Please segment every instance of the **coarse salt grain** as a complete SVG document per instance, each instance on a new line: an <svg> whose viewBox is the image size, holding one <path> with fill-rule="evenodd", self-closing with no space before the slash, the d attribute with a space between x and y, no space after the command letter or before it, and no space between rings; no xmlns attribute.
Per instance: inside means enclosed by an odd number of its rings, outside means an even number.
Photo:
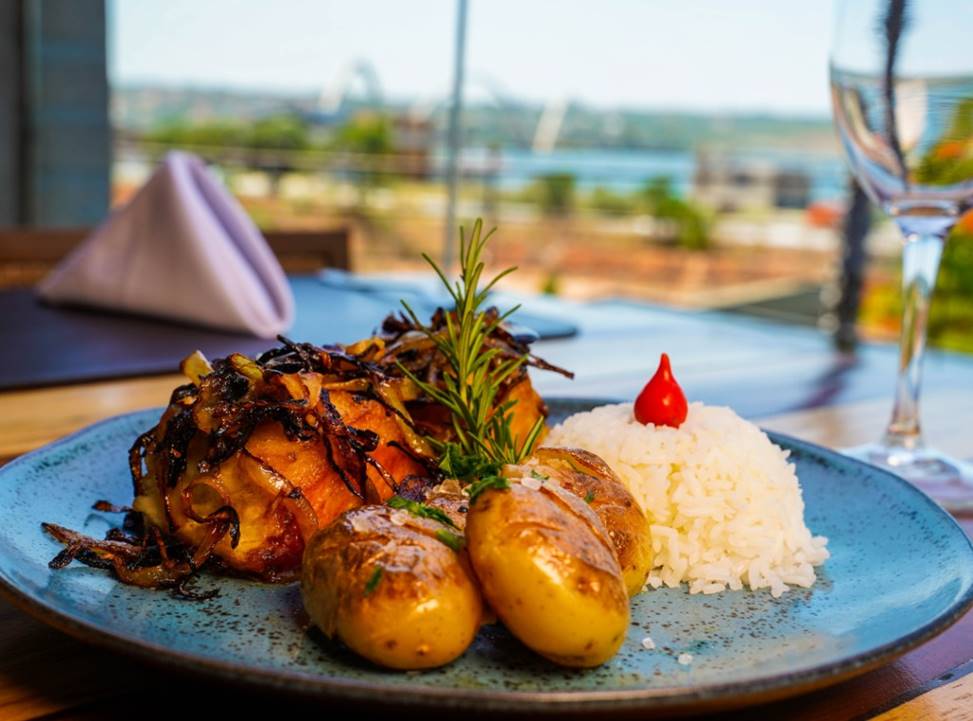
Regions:
<svg viewBox="0 0 973 721"><path fill-rule="evenodd" d="M538 490L542 484L542 480L540 479L528 476L524 476L520 481L523 486L529 489L534 490Z"/></svg>
<svg viewBox="0 0 973 721"><path fill-rule="evenodd" d="M652 650L656 648L656 645L652 638L648 636L642 639L641 644L644 649L648 650Z"/></svg>
<svg viewBox="0 0 973 721"><path fill-rule="evenodd" d="M693 655L688 653L683 653L678 656L677 661L680 665L690 665L693 661Z"/></svg>
<svg viewBox="0 0 973 721"><path fill-rule="evenodd" d="M399 510L395 510L390 514L389 518L392 523L397 526L404 526L408 519L408 515L406 512Z"/></svg>

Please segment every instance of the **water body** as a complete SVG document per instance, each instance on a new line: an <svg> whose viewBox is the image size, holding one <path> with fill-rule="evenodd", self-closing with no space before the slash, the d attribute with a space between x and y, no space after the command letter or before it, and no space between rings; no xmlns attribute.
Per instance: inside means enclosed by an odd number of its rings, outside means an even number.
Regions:
<svg viewBox="0 0 973 721"><path fill-rule="evenodd" d="M550 173L569 173L575 176L578 187L587 190L600 186L619 192L631 192L639 188L650 177L667 176L682 195L690 194L697 160L695 153L688 151L594 149L556 149L548 153L539 153L526 149L504 149L490 159L484 150L468 149L463 152L461 163L466 170L474 173L490 164L497 169L498 186L507 190L516 190L525 187L538 177ZM843 160L837 155L776 150L750 150L718 155L720 159L745 167L759 165L804 172L811 178L811 200L838 200L845 196L848 173Z"/></svg>

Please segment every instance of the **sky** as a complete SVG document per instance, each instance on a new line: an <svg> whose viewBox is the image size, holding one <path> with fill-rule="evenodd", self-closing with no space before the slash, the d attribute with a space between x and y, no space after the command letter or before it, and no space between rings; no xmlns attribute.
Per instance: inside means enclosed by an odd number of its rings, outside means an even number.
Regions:
<svg viewBox="0 0 973 721"><path fill-rule="evenodd" d="M470 0L467 65L467 96L474 100L491 92L529 101L577 101L599 107L826 116L829 112L827 72L831 6L823 0ZM151 83L172 86L221 87L280 92L320 92L334 86L345 68L362 59L370 61L387 96L398 99L435 99L447 94L451 81L456 11L455 0L164 0L110 0L110 79L117 84Z"/></svg>

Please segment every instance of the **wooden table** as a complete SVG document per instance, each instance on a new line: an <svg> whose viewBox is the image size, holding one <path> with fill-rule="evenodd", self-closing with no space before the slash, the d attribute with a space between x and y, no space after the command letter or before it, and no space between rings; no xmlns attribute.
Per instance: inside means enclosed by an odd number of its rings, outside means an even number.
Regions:
<svg viewBox="0 0 973 721"><path fill-rule="evenodd" d="M835 354L824 336L814 331L710 314L687 314L624 303L571 304L531 299L532 311L566 314L582 328L578 338L540 343L535 350L550 361L576 369L579 377L572 383L551 375L535 375L535 383L544 394L595 397L632 397L646 380L663 349L671 354L676 372L691 398L730 405L764 426L836 448L876 438L886 419L896 360L894 348L865 346L854 358ZM78 642L40 624L0 599L0 719L13 721L46 717L87 719L216 714L233 718L243 713L341 713L334 704L318 704L177 676ZM735 712L724 718L881 719L973 718L973 614L968 614L945 633L890 664L832 688L776 703ZM164 404L178 377L165 376L0 393L0 459L9 459L99 419L122 412ZM962 357L936 353L927 362L925 412L927 436L941 449L965 457L973 455L969 426L973 423L973 360ZM973 536L973 516L958 519L965 530Z"/></svg>

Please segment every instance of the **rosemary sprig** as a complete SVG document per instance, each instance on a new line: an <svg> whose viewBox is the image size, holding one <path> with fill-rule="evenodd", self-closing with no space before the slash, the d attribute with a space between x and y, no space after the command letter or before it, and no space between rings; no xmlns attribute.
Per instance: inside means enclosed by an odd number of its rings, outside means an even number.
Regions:
<svg viewBox="0 0 973 721"><path fill-rule="evenodd" d="M445 330L435 331L420 321L413 309L403 299L402 304L413 324L431 340L445 359L447 366L439 386L425 382L399 363L399 367L426 395L450 410L454 442L433 444L441 455L440 468L450 476L468 481L474 478L497 474L503 465L519 463L529 455L543 428L543 417L538 420L519 444L511 429L511 410L517 401L497 402L497 395L503 385L527 360L526 354L511 358L502 357L500 349L489 347L488 338L520 305L490 320L482 307L490 291L499 281L517 268L507 268L480 287L484 266L482 253L493 231L482 233L482 220L477 219L468 238L460 228L460 280L452 284L443 270L427 254L422 255L439 277L454 302L454 310L446 314Z"/></svg>

